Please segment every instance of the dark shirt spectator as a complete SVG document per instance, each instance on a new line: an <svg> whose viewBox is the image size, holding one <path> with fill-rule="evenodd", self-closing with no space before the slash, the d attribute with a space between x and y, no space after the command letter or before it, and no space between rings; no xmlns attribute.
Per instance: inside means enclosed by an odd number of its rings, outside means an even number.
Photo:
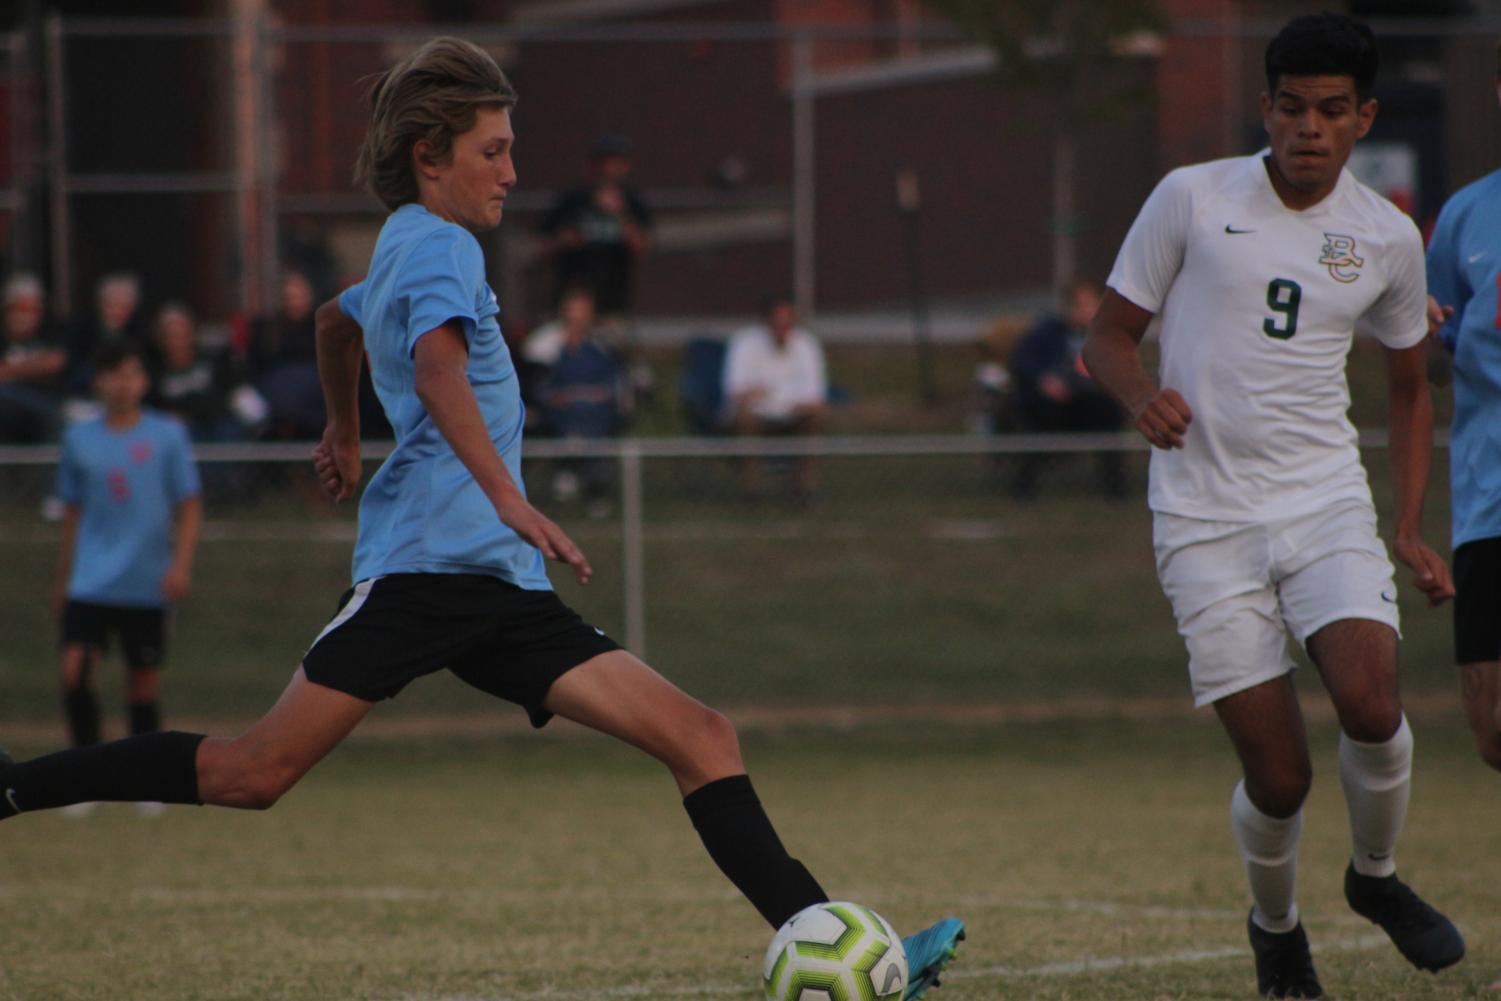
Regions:
<svg viewBox="0 0 1501 1001"><path fill-rule="evenodd" d="M155 364L154 350L143 312L139 280L133 273L120 272L103 276L96 286L96 308L92 315L74 322L68 327L67 342L68 364L64 387L74 396L92 398L93 357L101 348L120 343L128 344L141 354L148 365Z"/></svg>
<svg viewBox="0 0 1501 1001"><path fill-rule="evenodd" d="M522 351L539 369L535 394L542 432L561 438L602 438L618 435L624 426L626 379L619 355L595 335L595 310L588 290L574 289L565 294L557 322L539 329L527 342ZM562 462L553 480L553 493L560 500L568 500L582 492L592 516L608 514L605 498L613 483L613 464L604 458L582 458Z"/></svg>
<svg viewBox="0 0 1501 1001"><path fill-rule="evenodd" d="M1023 430L1037 432L1078 432L1119 430L1125 423L1125 414L1113 397L1090 377L1079 356L1086 332L1103 296L1103 286L1091 279L1076 279L1065 288L1061 312L1046 315L1025 334L1012 355L1011 374L1014 380L1018 424ZM1021 458L1012 491L1023 498L1035 495L1037 475L1048 457L1041 453L1029 453ZM1119 452L1109 451L1100 453L1101 488L1112 497L1124 493L1124 467Z"/></svg>
<svg viewBox="0 0 1501 1001"><path fill-rule="evenodd" d="M283 276L278 311L273 315L254 322L248 354L250 371L255 387L265 401L269 410L266 432L268 437L284 440L311 439L321 436L325 418L322 391L316 367L316 342L314 332L314 291L307 278L298 272L288 271Z"/></svg>
<svg viewBox="0 0 1501 1001"><path fill-rule="evenodd" d="M628 143L621 136L607 135L597 140L590 153L586 183L563 192L545 216L540 228L547 240L545 251L555 257L554 299L561 301L563 291L576 286L591 291L599 316L611 318L630 314L633 304L635 264L648 250L651 214L639 196L626 182L632 168Z"/></svg>
<svg viewBox="0 0 1501 1001"><path fill-rule="evenodd" d="M5 284L3 326L0 330L0 441L12 443L40 443L56 440L59 431L60 381L68 358L46 324L45 292L40 281L30 274L17 274Z"/></svg>
<svg viewBox="0 0 1501 1001"><path fill-rule="evenodd" d="M233 359L226 355L210 356L201 349L194 315L181 303L168 303L157 314L155 339L160 364L153 375L149 401L157 410L177 416L186 425L193 440L204 442L240 441L253 436L256 426L265 414L265 405L244 381Z"/></svg>

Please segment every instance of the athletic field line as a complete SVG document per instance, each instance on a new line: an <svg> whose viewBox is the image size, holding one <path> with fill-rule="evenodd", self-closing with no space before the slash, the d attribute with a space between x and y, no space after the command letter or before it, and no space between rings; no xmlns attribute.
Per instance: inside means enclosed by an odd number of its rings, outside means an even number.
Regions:
<svg viewBox="0 0 1501 1001"><path fill-rule="evenodd" d="M943 975L946 982L992 979L1055 978L1089 973L1190 964L1248 957L1250 952L1248 945L1213 949L1191 950L1155 955L1092 957L1028 967L1000 965L968 970L961 963ZM593 1001L600 999L719 997L724 996L754 996L757 987L753 981L739 985L717 984L695 986L633 985L583 991L542 990L510 995L462 995L458 996L404 995L390 1001ZM1313 946L1315 954L1367 950L1389 942L1384 935L1370 934Z"/></svg>

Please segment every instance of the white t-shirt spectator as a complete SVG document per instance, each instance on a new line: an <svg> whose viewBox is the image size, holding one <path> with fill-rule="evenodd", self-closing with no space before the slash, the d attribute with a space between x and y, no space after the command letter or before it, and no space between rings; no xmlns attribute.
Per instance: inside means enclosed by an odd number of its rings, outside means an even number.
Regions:
<svg viewBox="0 0 1501 1001"><path fill-rule="evenodd" d="M759 389L763 394L749 407L757 417L767 420L787 420L801 407L825 403L827 395L825 364L821 346L813 336L801 328L793 328L784 346L779 348L768 327L758 325L738 331L731 339L724 368L723 385L727 406L733 406L734 399L742 394Z"/></svg>

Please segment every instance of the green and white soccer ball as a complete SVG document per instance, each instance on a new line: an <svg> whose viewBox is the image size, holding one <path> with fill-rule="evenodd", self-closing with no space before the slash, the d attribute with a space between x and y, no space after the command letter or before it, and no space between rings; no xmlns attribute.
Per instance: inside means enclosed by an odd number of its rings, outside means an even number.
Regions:
<svg viewBox="0 0 1501 1001"><path fill-rule="evenodd" d="M808 907L791 917L776 933L768 949L763 968L765 1001L901 1001L909 973L904 947L899 936L884 918L864 906L847 902L827 902Z"/></svg>

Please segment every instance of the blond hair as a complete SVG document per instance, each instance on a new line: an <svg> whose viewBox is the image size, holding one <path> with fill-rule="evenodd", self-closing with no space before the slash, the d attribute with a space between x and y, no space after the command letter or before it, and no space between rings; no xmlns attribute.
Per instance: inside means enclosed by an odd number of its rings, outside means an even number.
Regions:
<svg viewBox="0 0 1501 1001"><path fill-rule="evenodd" d="M474 44L455 37L440 37L431 40L381 75L371 88L371 122L355 164L355 180L391 210L418 200L418 185L411 160L414 143L425 139L430 145L430 159L441 164L451 156L453 139L473 128L480 108L510 109L517 101L516 92L491 56Z"/></svg>

